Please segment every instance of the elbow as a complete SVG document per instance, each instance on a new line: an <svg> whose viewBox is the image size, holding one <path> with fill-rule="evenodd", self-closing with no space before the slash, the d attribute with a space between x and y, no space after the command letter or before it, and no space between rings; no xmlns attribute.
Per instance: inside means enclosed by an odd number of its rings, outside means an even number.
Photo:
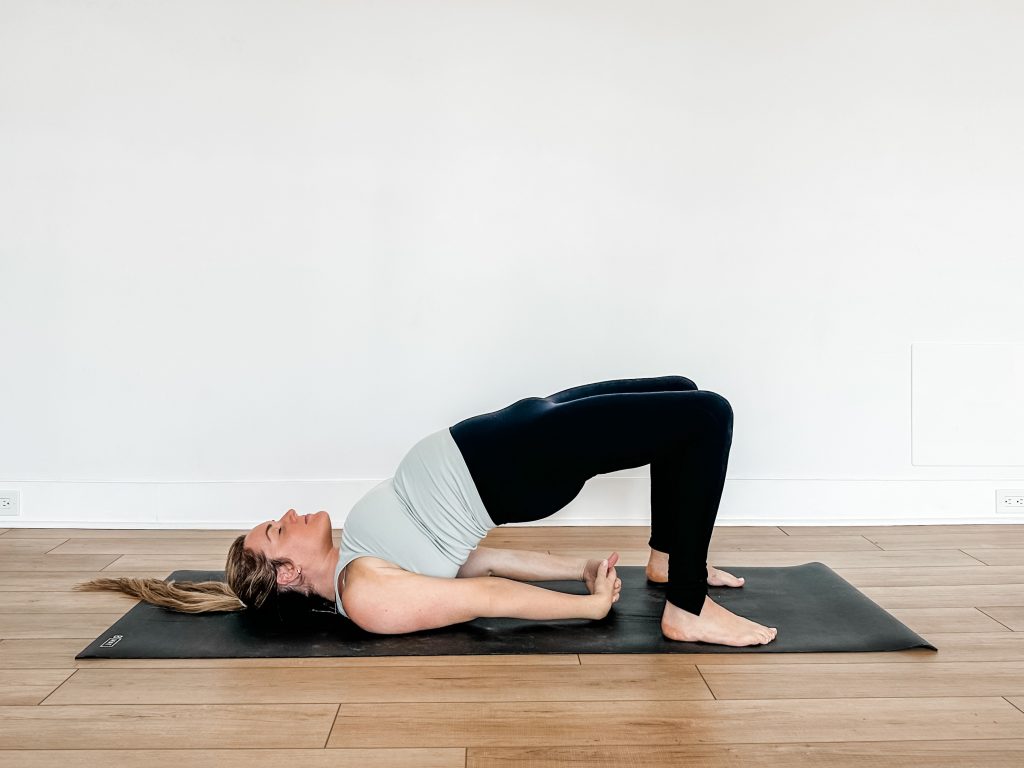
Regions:
<svg viewBox="0 0 1024 768"><path fill-rule="evenodd" d="M517 588L524 586L518 582L499 576L491 577L480 581L482 592L478 607L481 617L492 618L517 618L522 597L517 593Z"/></svg>

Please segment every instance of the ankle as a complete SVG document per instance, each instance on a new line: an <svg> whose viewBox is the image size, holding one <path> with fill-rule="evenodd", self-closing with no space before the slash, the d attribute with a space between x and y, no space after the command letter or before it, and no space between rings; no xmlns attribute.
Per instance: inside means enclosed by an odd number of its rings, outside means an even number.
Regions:
<svg viewBox="0 0 1024 768"><path fill-rule="evenodd" d="M696 621L708 614L709 608L718 607L707 595L703 603L699 609L699 613L695 613L680 607L671 602L666 600L663 618L668 618L677 623L681 621Z"/></svg>

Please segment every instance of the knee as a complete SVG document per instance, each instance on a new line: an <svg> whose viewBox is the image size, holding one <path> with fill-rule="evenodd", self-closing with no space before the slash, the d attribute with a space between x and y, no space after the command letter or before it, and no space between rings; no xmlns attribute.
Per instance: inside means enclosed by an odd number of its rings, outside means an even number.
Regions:
<svg viewBox="0 0 1024 768"><path fill-rule="evenodd" d="M708 391L703 391L706 406L726 429L731 432L733 425L733 411L730 403L726 398L717 393Z"/></svg>
<svg viewBox="0 0 1024 768"><path fill-rule="evenodd" d="M699 389L695 382L688 378L683 376L668 376L664 379L672 385L674 389L681 390L697 390Z"/></svg>

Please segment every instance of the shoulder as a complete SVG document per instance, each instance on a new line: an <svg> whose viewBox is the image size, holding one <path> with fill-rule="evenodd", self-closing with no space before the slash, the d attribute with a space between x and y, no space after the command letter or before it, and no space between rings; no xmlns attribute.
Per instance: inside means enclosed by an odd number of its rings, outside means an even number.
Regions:
<svg viewBox="0 0 1024 768"><path fill-rule="evenodd" d="M364 585L379 572L399 571L403 573L409 573L392 562L377 557L361 555L352 560L338 572L336 587L340 594L344 594L346 609L348 605L348 598L352 595L354 586Z"/></svg>
<svg viewBox="0 0 1024 768"><path fill-rule="evenodd" d="M381 558L370 556L360 555L335 572L335 580L336 595L340 597L345 612L351 620L351 606L355 599L355 595L376 572L387 570L403 570L397 565Z"/></svg>
<svg viewBox="0 0 1024 768"><path fill-rule="evenodd" d="M346 612L352 619L352 612L358 603L366 601L366 595L372 592L375 585L379 584L382 577L393 576L412 573L385 559L369 556L359 556L350 562L339 572L337 588L341 595Z"/></svg>

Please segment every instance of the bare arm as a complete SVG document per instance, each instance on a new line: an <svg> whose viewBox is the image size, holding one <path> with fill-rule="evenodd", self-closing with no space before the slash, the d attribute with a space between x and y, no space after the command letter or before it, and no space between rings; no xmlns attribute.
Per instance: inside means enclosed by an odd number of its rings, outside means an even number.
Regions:
<svg viewBox="0 0 1024 768"><path fill-rule="evenodd" d="M555 555L542 552L501 548L492 548L479 546L472 552L457 574L458 577L497 576L522 581L571 580L582 580L586 559Z"/></svg>
<svg viewBox="0 0 1024 768"><path fill-rule="evenodd" d="M611 605L599 595L574 595L557 592L507 579L482 577L455 579L426 576L395 568L368 572L357 580L349 580L344 597L346 610L351 620L366 631L379 634L398 634L453 625L482 617L500 617L534 619L580 618L599 619L607 615Z"/></svg>
<svg viewBox="0 0 1024 768"><path fill-rule="evenodd" d="M563 593L500 577L489 579L494 587L488 616L540 620L572 618L599 619L607 615L610 606L603 605L599 595L579 595Z"/></svg>

